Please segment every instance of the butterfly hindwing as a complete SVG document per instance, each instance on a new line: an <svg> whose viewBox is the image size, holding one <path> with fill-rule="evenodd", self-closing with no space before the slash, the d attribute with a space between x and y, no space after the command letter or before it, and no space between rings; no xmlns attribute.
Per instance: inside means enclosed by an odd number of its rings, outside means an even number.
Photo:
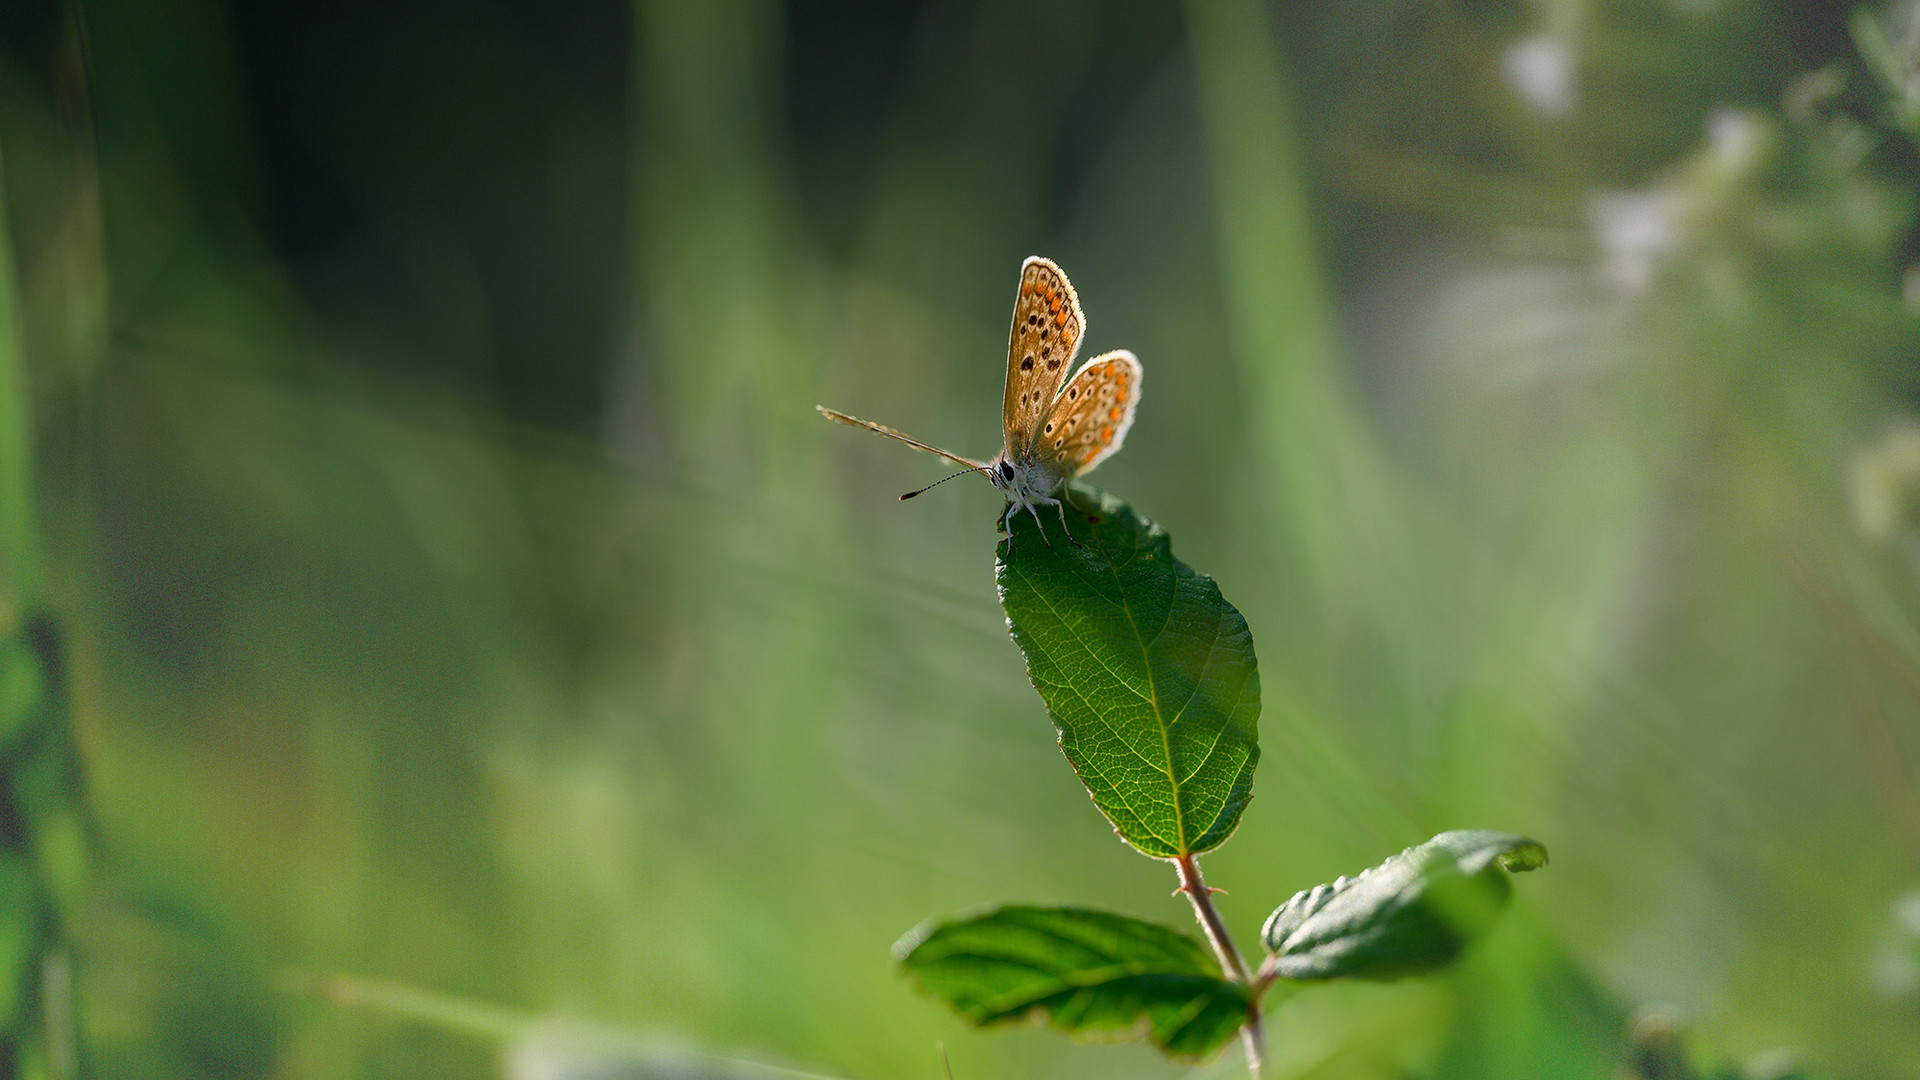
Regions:
<svg viewBox="0 0 1920 1080"><path fill-rule="evenodd" d="M1042 455L1061 461L1068 476L1082 474L1119 449L1133 420L1140 394L1142 366L1129 350L1116 350L1090 360L1056 397L1040 431L1037 448Z"/></svg>

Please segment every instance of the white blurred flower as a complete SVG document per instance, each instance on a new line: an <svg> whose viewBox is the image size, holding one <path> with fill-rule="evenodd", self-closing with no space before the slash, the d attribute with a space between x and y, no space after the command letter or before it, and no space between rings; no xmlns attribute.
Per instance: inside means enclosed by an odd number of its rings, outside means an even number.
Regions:
<svg viewBox="0 0 1920 1080"><path fill-rule="evenodd" d="M1536 35L1518 40L1503 53L1500 61L1502 72L1517 95L1537 112L1550 117L1565 117L1575 108L1578 89L1573 51L1563 40L1547 35Z"/></svg>
<svg viewBox="0 0 1920 1080"><path fill-rule="evenodd" d="M1909 996L1920 983L1920 966L1916 966L1911 951L1900 943L1887 942L1881 945L1872 958L1868 974L1869 980L1874 990L1884 997L1897 998Z"/></svg>
<svg viewBox="0 0 1920 1080"><path fill-rule="evenodd" d="M1915 960L1920 951L1915 948L1920 942L1920 890L1913 890L1903 895L1892 904L1890 913L1895 936L1883 941L1872 957L1867 972L1868 979L1874 990L1888 998L1910 997L1920 986L1920 963Z"/></svg>
<svg viewBox="0 0 1920 1080"><path fill-rule="evenodd" d="M1895 926L1911 937L1920 938L1920 890L1915 890L1904 895L1894 903L1892 910Z"/></svg>
<svg viewBox="0 0 1920 1080"><path fill-rule="evenodd" d="M1601 272L1608 281L1631 291L1642 291L1651 285L1661 260L1679 247L1678 200L1673 192L1658 187L1634 191L1598 192L1588 202L1588 219L1601 255Z"/></svg>
<svg viewBox="0 0 1920 1080"><path fill-rule="evenodd" d="M1739 174L1747 172L1757 161L1768 142L1768 133L1761 121L1752 114L1738 109L1724 108L1715 111L1709 119L1707 144L1710 153L1720 166L1729 172Z"/></svg>
<svg viewBox="0 0 1920 1080"><path fill-rule="evenodd" d="M1920 426L1903 419L1891 425L1878 442L1855 455L1849 470L1850 501L1856 528L1865 539L1883 543L1892 538L1901 527L1913 524L1912 511L1920 491ZM1915 925L1920 927L1920 894L1913 894L1901 904L1915 904Z"/></svg>

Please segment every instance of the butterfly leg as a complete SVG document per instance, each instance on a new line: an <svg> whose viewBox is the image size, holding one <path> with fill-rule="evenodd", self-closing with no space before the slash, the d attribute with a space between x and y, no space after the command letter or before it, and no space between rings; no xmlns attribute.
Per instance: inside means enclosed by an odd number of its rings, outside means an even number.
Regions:
<svg viewBox="0 0 1920 1080"><path fill-rule="evenodd" d="M1077 539L1073 537L1066 514L1066 507L1063 500L1044 496L1035 496L1027 505L1039 525L1040 520L1037 510L1037 505L1043 504L1054 505L1059 512L1062 523L1063 531L1072 545L1077 548L1085 546ZM1044 538L1045 535L1043 523L1040 528Z"/></svg>
<svg viewBox="0 0 1920 1080"><path fill-rule="evenodd" d="M1071 543L1076 547L1085 547L1082 543L1072 536L1068 523L1066 511L1067 500L1063 499L1051 500L1055 504L1060 513L1063 529Z"/></svg>
<svg viewBox="0 0 1920 1080"><path fill-rule="evenodd" d="M1037 507L1040 502L1053 500L1036 498L1024 504L1032 515L1043 539L1049 547L1053 547L1050 539L1046 536L1043 523L1038 514Z"/></svg>
<svg viewBox="0 0 1920 1080"><path fill-rule="evenodd" d="M1066 506L1062 499L1041 495L1033 495L1027 505L1035 517L1036 523L1040 523L1037 506L1043 504L1055 506L1060 513L1064 533L1074 547L1083 547L1080 541L1073 537L1066 515ZM1041 528L1044 537L1044 524Z"/></svg>

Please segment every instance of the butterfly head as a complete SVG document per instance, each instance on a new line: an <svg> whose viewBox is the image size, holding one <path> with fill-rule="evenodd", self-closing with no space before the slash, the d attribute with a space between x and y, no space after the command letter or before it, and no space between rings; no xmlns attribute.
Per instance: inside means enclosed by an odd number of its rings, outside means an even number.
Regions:
<svg viewBox="0 0 1920 1080"><path fill-rule="evenodd" d="M987 477L1008 499L1010 513L1056 503L1055 497L1071 473L1060 462L1048 456L1023 454L1011 448L1006 448L990 463L986 472Z"/></svg>

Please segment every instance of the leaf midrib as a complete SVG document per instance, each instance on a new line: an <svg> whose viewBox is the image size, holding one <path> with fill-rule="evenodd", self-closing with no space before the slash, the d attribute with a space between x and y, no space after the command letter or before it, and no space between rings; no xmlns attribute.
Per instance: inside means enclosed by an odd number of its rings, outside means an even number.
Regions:
<svg viewBox="0 0 1920 1080"><path fill-rule="evenodd" d="M1039 1003L1066 993L1101 990L1124 980L1155 976L1181 977L1213 981L1194 988L1195 992L1185 996L1172 995L1159 999L1168 1003L1209 998L1226 981L1220 977L1193 970L1169 970L1150 967L1136 970L1120 963L1076 973L1077 978L1054 973L1012 960L1001 960L1039 972L1052 982L1051 988L1013 991L981 998L981 1005L996 1016L1017 1015Z"/></svg>
<svg viewBox="0 0 1920 1080"><path fill-rule="evenodd" d="M1175 956L1157 943L1149 945L1160 954L1152 957L1125 958L1051 927L1023 923L1022 929L1076 951L1094 951L1100 954L1096 964L1066 972L1048 968L1023 953L997 950L978 944L957 948L939 958L967 955L1027 970L1055 984L1058 988L1042 992L1017 990L981 999L983 1004L1003 1015L1023 1008L1067 990L1095 989L1121 979L1154 975L1216 977L1202 967L1193 966L1192 958ZM1149 944L1134 938L1136 944Z"/></svg>
<svg viewBox="0 0 1920 1080"><path fill-rule="evenodd" d="M1079 632L1054 603L1038 588L1034 593L1081 650L1121 685L1132 691L1125 680ZM1085 707L1090 717L1113 734L1120 745L1151 768L1154 764L1132 746L1122 733L1071 678L1057 684L1074 694ZM1088 760L1085 765L1092 770L1144 825L1147 817L1124 798L1124 785L1114 780L1095 762Z"/></svg>
<svg viewBox="0 0 1920 1080"><path fill-rule="evenodd" d="M1161 770L1168 780L1172 793L1177 837L1173 845L1182 857L1190 854L1185 827L1184 790L1176 776L1171 750L1169 729L1159 700L1149 645L1132 612L1129 592L1119 576L1117 566L1110 554L1106 561L1107 570L1120 597L1121 608L1138 643L1149 689L1148 701L1153 711L1162 741L1164 766ZM1177 577L1172 583L1172 594L1168 599L1168 619L1171 620L1174 608L1178 601L1179 584ZM1136 541L1129 559L1138 554L1139 546ZM1102 551L1107 553L1103 542Z"/></svg>
<svg viewBox="0 0 1920 1080"><path fill-rule="evenodd" d="M1083 653L1129 692L1140 694L1106 659L1102 651L1094 646L1042 589L1034 588L1033 592L1062 629ZM1086 695L1075 681L1069 678L1058 685L1072 692L1085 707L1090 718L1111 733L1121 747L1151 769L1171 777L1171 758L1163 726L1162 734L1167 763L1163 769L1137 750L1095 702ZM1167 839L1149 826L1149 815L1125 798L1126 785L1111 778L1099 764L1088 758L1084 767L1091 769L1151 836L1165 844ZM1150 663L1145 664L1150 693L1145 698L1157 717L1160 713ZM1179 786L1172 783L1176 818L1182 822ZM1123 599L1121 606L1137 639L1141 636ZM1185 850L1181 842L1168 845L1179 851Z"/></svg>

